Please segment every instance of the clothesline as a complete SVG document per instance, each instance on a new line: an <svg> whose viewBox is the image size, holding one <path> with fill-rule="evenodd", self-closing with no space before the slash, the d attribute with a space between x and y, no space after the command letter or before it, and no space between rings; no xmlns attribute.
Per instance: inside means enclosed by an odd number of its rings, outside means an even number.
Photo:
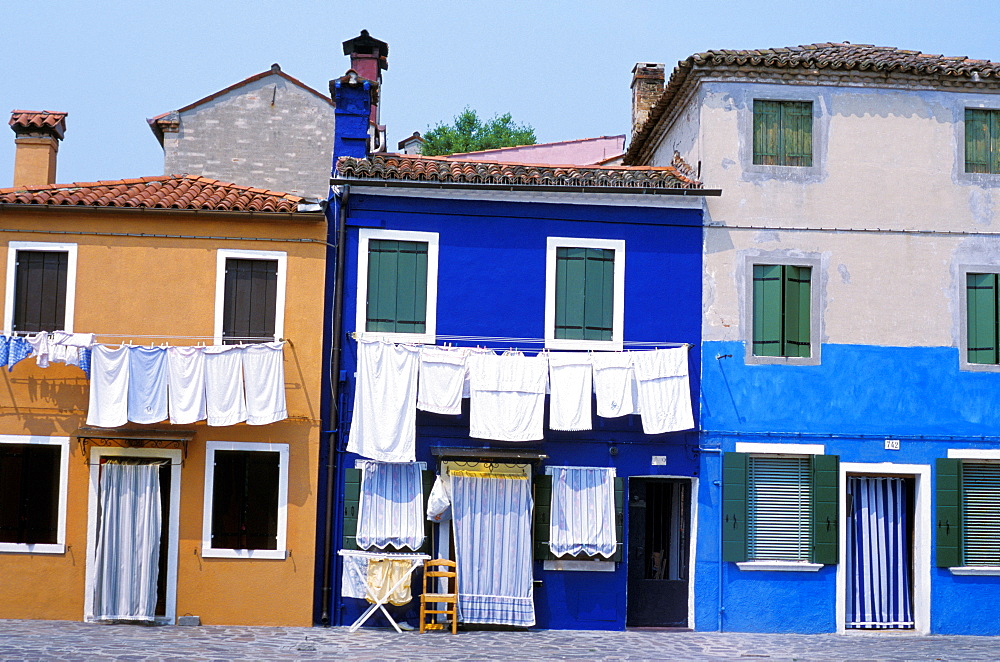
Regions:
<svg viewBox="0 0 1000 662"><path fill-rule="evenodd" d="M95 338L161 339L200 340L215 340L216 336L212 335L176 335L154 334L129 334L95 333ZM280 338L275 340L270 336L248 336L244 337L230 336L224 336L223 341L292 342L287 338ZM0 330L0 335L25 337L34 336L38 332L18 331L8 331ZM49 331L50 335L54 332Z"/></svg>
<svg viewBox="0 0 1000 662"><path fill-rule="evenodd" d="M435 336L436 340L447 342L486 343L492 343L504 345L511 344L544 344L550 341L543 338L517 337L489 336L439 335ZM691 343L676 342L632 341L624 341L622 346L629 347L656 349L654 348L693 347ZM350 338L359 340L359 332L350 332ZM578 349L566 351L582 351ZM518 349L516 346L511 349Z"/></svg>

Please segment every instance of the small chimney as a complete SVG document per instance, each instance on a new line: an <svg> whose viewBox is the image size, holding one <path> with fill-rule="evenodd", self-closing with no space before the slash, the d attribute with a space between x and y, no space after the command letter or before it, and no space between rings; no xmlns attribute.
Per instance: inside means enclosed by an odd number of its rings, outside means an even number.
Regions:
<svg viewBox="0 0 1000 662"><path fill-rule="evenodd" d="M632 131L633 135L644 125L649 116L650 111L664 91L665 77L665 69L663 63L637 63L632 71L633 77L631 85L632 93Z"/></svg>
<svg viewBox="0 0 1000 662"><path fill-rule="evenodd" d="M367 30L362 30L359 36L343 42L343 49L344 55L349 55L351 60L350 68L362 78L381 84L382 80L381 70L387 70L388 45L384 42L370 36ZM372 104L370 120L372 124L379 126L378 98Z"/></svg>
<svg viewBox="0 0 1000 662"><path fill-rule="evenodd" d="M398 147L399 153L406 154L413 154L420 155L422 151L422 145L425 141L421 136L419 132L414 132L412 135L398 142Z"/></svg>
<svg viewBox="0 0 1000 662"><path fill-rule="evenodd" d="M67 112L13 110L9 124L16 135L15 140L16 147L13 183L13 187L24 187L54 184L56 180L57 151L66 129L65 120Z"/></svg>

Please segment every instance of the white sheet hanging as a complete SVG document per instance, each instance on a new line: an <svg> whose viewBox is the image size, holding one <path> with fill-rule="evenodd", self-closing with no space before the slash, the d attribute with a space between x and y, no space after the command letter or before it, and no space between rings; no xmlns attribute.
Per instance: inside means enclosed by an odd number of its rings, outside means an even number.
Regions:
<svg viewBox="0 0 1000 662"><path fill-rule="evenodd" d="M264 425L287 418L284 377L283 342L273 342L247 345L244 350L243 360L247 413L247 423L251 425Z"/></svg>
<svg viewBox="0 0 1000 662"><path fill-rule="evenodd" d="M420 354L417 408L422 410L445 415L461 415L463 389L466 378L466 367L468 352L463 349L448 349L424 346Z"/></svg>
<svg viewBox="0 0 1000 662"><path fill-rule="evenodd" d="M414 346L393 344L377 341L359 341L355 401L347 450L367 458L388 462L411 462L415 460L417 380L420 349Z"/></svg>
<svg viewBox="0 0 1000 662"><path fill-rule="evenodd" d="M544 398L547 388L548 364L544 356L526 357L519 352L498 355L492 354L474 355L469 358L469 367L471 379L470 436L476 438L507 441L525 441L542 440L544 436Z"/></svg>
<svg viewBox="0 0 1000 662"><path fill-rule="evenodd" d="M398 550L406 548L417 551L424 543L423 493L420 463L385 463L372 460L359 461L362 472L357 531L356 537L358 546L363 549L375 548L383 550L390 546Z"/></svg>
<svg viewBox="0 0 1000 662"><path fill-rule="evenodd" d="M97 344L93 349L87 425L111 428L124 425L128 420L129 360L129 346L114 348Z"/></svg>
<svg viewBox="0 0 1000 662"><path fill-rule="evenodd" d="M549 542L552 553L557 556L568 555L602 556L608 559L615 554L617 544L614 499L615 468L547 466L545 472L552 477Z"/></svg>
<svg viewBox="0 0 1000 662"><path fill-rule="evenodd" d="M161 347L153 347L131 346L129 352L128 418L132 422L142 424L158 423L168 418L168 391L166 353Z"/></svg>
<svg viewBox="0 0 1000 662"><path fill-rule="evenodd" d="M591 404L593 395L592 365L588 353L551 353L548 358L550 391L549 428L553 430L579 431L592 429Z"/></svg>
<svg viewBox="0 0 1000 662"><path fill-rule="evenodd" d="M168 372L168 398L170 423L175 424L189 424L206 418L205 361L205 348L192 346L182 347L171 347L166 348Z"/></svg>
<svg viewBox="0 0 1000 662"><path fill-rule="evenodd" d="M234 345L205 347L206 398L207 424L213 426L227 426L246 421L247 416L242 365L243 365L243 347Z"/></svg>
<svg viewBox="0 0 1000 662"><path fill-rule="evenodd" d="M597 415L606 418L611 418L640 413L639 406L638 388L632 363L632 352L594 352L592 356L594 391L596 395Z"/></svg>
<svg viewBox="0 0 1000 662"><path fill-rule="evenodd" d="M47 368L49 365L50 341L50 336L48 332L43 331L27 337L28 342L32 348L32 353L35 357L37 366L41 368Z"/></svg>
<svg viewBox="0 0 1000 662"><path fill-rule="evenodd" d="M646 434L655 434L690 429L694 427L688 372L688 346L674 348L632 353L633 361L638 388L643 429Z"/></svg>

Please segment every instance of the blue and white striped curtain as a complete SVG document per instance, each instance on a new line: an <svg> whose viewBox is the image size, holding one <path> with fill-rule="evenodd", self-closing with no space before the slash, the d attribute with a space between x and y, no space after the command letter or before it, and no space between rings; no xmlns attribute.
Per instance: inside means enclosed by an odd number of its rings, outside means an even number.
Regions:
<svg viewBox="0 0 1000 662"><path fill-rule="evenodd" d="M903 629L913 628L910 545L908 532L909 506L904 479L879 477L848 477L848 491L853 505L849 520L847 566L849 580L846 628Z"/></svg>
<svg viewBox="0 0 1000 662"><path fill-rule="evenodd" d="M375 548L384 549L390 545L397 550L405 547L416 550L424 544L423 492L420 463L385 463L367 459L357 463L362 472L357 535L357 545L363 549Z"/></svg>
<svg viewBox="0 0 1000 662"><path fill-rule="evenodd" d="M156 607L161 525L161 508L158 464L128 464L112 460L101 467L98 525L93 602L93 616L95 620L153 621Z"/></svg>
<svg viewBox="0 0 1000 662"><path fill-rule="evenodd" d="M616 535L614 501L615 468L546 466L546 473L552 477L550 532L550 549L554 555L579 555L611 557L616 551Z"/></svg>
<svg viewBox="0 0 1000 662"><path fill-rule="evenodd" d="M452 497L459 585L459 612L462 621L469 623L500 624L529 627L535 624L532 586L531 481L526 478L476 477L464 476L452 473Z"/></svg>

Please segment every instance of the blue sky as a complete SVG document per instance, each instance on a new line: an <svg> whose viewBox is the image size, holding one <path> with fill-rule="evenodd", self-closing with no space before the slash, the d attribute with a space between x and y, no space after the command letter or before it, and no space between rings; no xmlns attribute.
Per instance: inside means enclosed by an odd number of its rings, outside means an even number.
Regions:
<svg viewBox="0 0 1000 662"><path fill-rule="evenodd" d="M1000 61L1000 1L984 0L961 2L876 0L621 2L603 0L547 1L324 0L271 2L216 0L173 0L169 2L67 0L6 7L0 25L0 60L3 64L0 113L16 109L69 111L67 134L59 155L59 182L86 181L162 174L162 152L145 119L185 105L278 63L285 72L322 91L349 66L340 44L365 29L390 45L389 68L384 77L382 121L388 126L390 145L412 133L451 118L467 105L487 116L510 111L516 121L533 124L540 142L628 132L630 70L637 61L666 62L668 69L691 53L720 48L761 48L843 40ZM11 184L13 163L13 131L0 138L0 188Z"/></svg>

